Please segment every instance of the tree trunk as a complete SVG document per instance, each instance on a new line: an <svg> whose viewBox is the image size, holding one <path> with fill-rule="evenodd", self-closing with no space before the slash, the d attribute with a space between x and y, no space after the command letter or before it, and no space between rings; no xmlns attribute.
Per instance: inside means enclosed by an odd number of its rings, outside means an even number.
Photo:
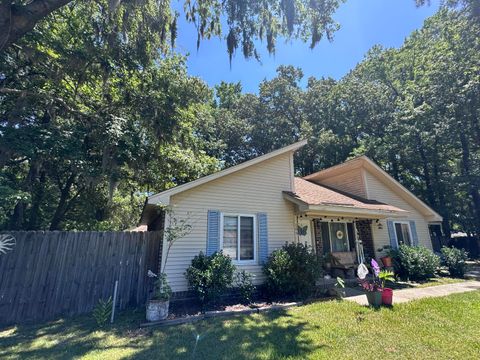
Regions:
<svg viewBox="0 0 480 360"><path fill-rule="evenodd" d="M470 156L470 150L467 138L462 130L460 133L460 139L462 147L462 171L465 178L467 182L468 192L472 200L472 216L474 220L474 231L477 238L480 236L480 194L475 182L473 178L471 173Z"/></svg>
<svg viewBox="0 0 480 360"><path fill-rule="evenodd" d="M8 0L0 0L0 51L4 50L28 32L32 30L39 21L54 11L72 1L73 0L34 0L25 4L26 5L14 4Z"/></svg>
<svg viewBox="0 0 480 360"><path fill-rule="evenodd" d="M28 224L28 228L31 230L37 230L39 227L38 221L39 217L40 207L43 201L45 193L45 188L46 176L45 171L42 170L39 176L39 179L36 185L32 185L32 188L37 188L32 191L32 206L30 210L30 214Z"/></svg>
<svg viewBox="0 0 480 360"><path fill-rule="evenodd" d="M400 182L399 169L398 162L396 158L395 157L396 154L390 154L389 156L392 167L391 168L391 174L392 176L395 180Z"/></svg>
<svg viewBox="0 0 480 360"><path fill-rule="evenodd" d="M418 149L419 153L422 163L423 174L426 188L425 189L428 201L430 206L435 207L435 192L432 184L428 161L423 144L419 135L417 133Z"/></svg>
<svg viewBox="0 0 480 360"><path fill-rule="evenodd" d="M10 219L10 224L9 229L14 230L24 230L25 205L27 205L22 201L21 201L16 204L12 215Z"/></svg>
<svg viewBox="0 0 480 360"><path fill-rule="evenodd" d="M441 181L438 165L438 159L435 155L433 166L433 176L435 180L436 186L436 192L438 196L438 204L443 205L441 209L438 209L438 212L442 215L443 219L442 224L443 232L444 236L450 240L451 235L451 231L450 216L449 207L445 205L446 203L446 196L444 187ZM435 146L434 154L438 154L438 150Z"/></svg>
<svg viewBox="0 0 480 360"><path fill-rule="evenodd" d="M51 231L55 230L59 230L61 221L63 220L67 207L67 203L71 188L73 184L75 177L73 174L67 180L60 193L60 198L56 209L51 221L49 230Z"/></svg>

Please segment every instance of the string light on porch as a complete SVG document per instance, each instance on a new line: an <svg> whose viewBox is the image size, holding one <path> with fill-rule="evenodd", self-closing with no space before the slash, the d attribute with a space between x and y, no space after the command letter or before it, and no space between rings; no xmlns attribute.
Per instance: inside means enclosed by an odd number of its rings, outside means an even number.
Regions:
<svg viewBox="0 0 480 360"><path fill-rule="evenodd" d="M380 223L380 219L376 219L376 223L379 230L382 230L383 228L383 226L381 222Z"/></svg>

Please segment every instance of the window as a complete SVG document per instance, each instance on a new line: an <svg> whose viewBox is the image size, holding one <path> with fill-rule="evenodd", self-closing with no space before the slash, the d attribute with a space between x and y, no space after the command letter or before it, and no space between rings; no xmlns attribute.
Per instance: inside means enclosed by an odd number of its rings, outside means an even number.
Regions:
<svg viewBox="0 0 480 360"><path fill-rule="evenodd" d="M408 222L394 222L395 231L398 245L404 244L407 245L411 246L412 244L411 238L410 227Z"/></svg>
<svg viewBox="0 0 480 360"><path fill-rule="evenodd" d="M250 215L223 215L222 247L224 254L229 255L235 262L254 262L256 255L255 216Z"/></svg>

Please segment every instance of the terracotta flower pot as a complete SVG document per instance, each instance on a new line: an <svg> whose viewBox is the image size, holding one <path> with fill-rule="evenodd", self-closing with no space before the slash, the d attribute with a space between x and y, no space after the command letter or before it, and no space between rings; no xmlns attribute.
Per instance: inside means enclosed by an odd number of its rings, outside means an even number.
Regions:
<svg viewBox="0 0 480 360"><path fill-rule="evenodd" d="M381 257L381 260L384 266L386 267L390 267L394 266L392 264L392 258L389 256L384 256L386 257Z"/></svg>
<svg viewBox="0 0 480 360"><path fill-rule="evenodd" d="M370 306L378 307L382 305L382 292L380 291L369 291L371 292L366 292L367 299Z"/></svg>
<svg viewBox="0 0 480 360"><path fill-rule="evenodd" d="M390 288L384 288L382 292L382 304L384 305L391 306L393 302L393 290Z"/></svg>

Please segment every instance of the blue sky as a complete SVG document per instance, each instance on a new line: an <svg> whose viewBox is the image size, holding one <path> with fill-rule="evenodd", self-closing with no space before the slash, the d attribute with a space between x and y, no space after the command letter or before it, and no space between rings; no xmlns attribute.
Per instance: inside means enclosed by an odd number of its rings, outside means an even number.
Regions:
<svg viewBox="0 0 480 360"><path fill-rule="evenodd" d="M304 83L309 76L340 78L362 60L366 52L375 44L380 44L386 47L398 47L412 31L421 27L425 19L435 13L439 6L439 0L432 0L430 6L416 8L414 0L347 0L338 10L334 17L342 26L335 34L333 42L323 41L311 50L307 44L298 40L286 42L283 38L278 40L274 57L268 54L264 44L260 44L262 63L258 63L255 59L245 60L240 52L235 55L230 69L225 40L216 38L202 41L198 53L196 49L196 32L192 24L186 23L182 14L179 20L179 35L177 41L177 51L185 55L189 54L187 64L189 73L201 78L213 87L221 81L234 82L241 81L244 92L257 92L259 83L263 80L274 78L278 65L293 65L301 68L305 74Z"/></svg>

